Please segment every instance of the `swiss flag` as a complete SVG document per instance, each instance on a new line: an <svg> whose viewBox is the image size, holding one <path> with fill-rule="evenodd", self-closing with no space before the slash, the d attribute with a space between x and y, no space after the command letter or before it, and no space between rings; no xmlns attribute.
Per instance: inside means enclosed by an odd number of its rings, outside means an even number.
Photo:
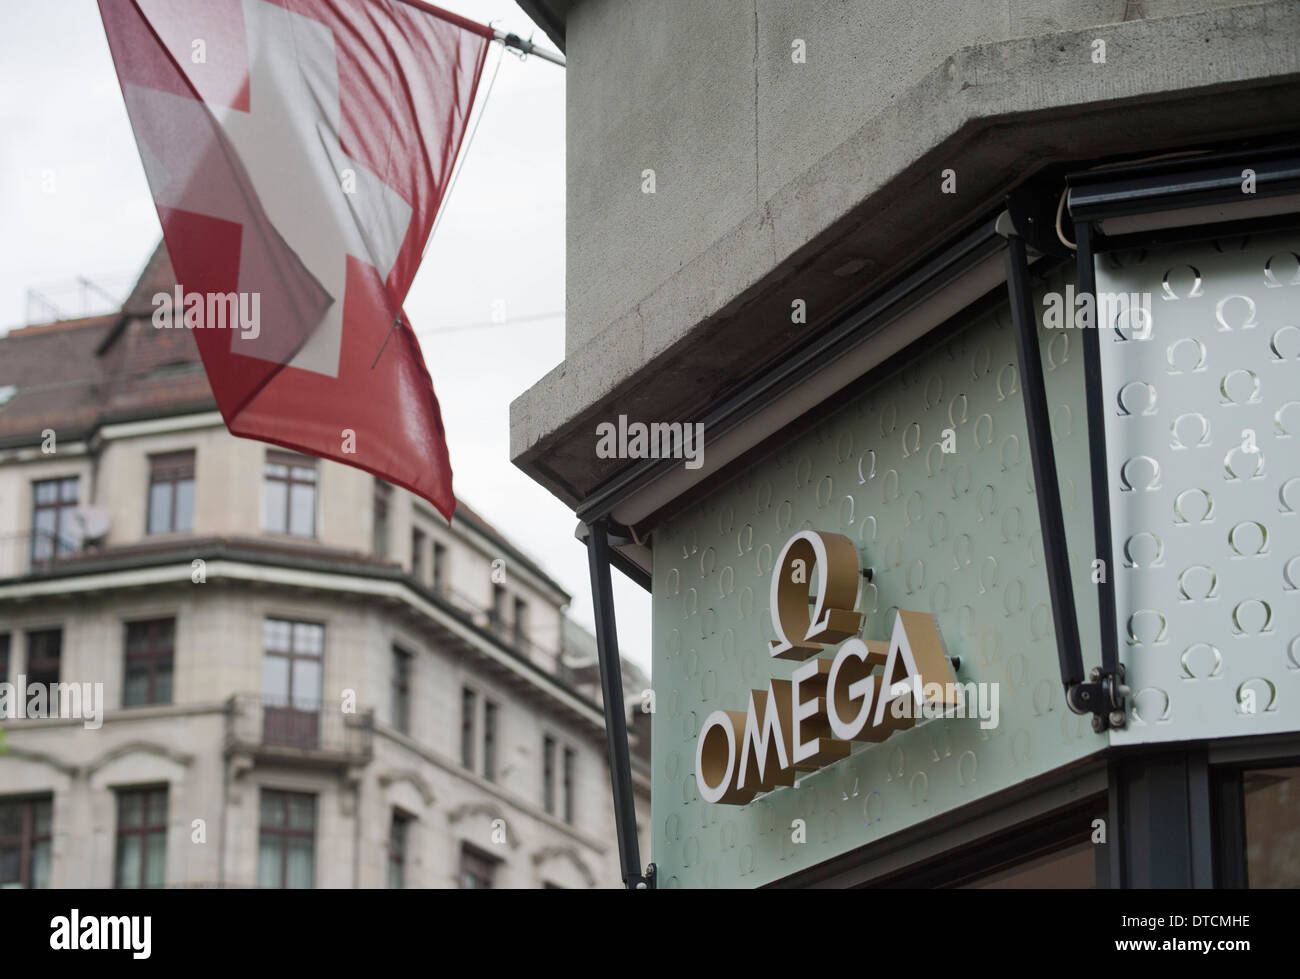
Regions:
<svg viewBox="0 0 1300 979"><path fill-rule="evenodd" d="M450 519L454 510L451 470L439 408L416 337L401 309L453 168L492 34L490 29L413 0L98 0L126 105L180 286L183 307L155 325L192 329L216 399L230 432L353 465L419 494Z"/></svg>

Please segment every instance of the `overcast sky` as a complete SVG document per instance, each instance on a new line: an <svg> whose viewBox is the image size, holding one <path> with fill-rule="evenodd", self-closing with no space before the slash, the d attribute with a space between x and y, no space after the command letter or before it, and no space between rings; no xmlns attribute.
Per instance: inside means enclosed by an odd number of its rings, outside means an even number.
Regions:
<svg viewBox="0 0 1300 979"><path fill-rule="evenodd" d="M419 335L447 428L457 493L541 564L573 595L574 618L592 627L585 551L574 539L575 517L509 462L508 407L511 400L564 358L564 69L535 58L522 62L507 51L473 144L405 307ZM8 3L0 45L0 205L6 232L0 239L0 332L29 321L28 289L34 289L68 316L81 314L82 275L121 299L161 236L94 0L44 0L38 3ZM650 642L649 596L614 573L622 652L648 671ZM450 0L440 5L478 21L550 43L513 2L505 0ZM491 46L475 114L500 56L500 45ZM53 318L39 301L32 310L33 322Z"/></svg>

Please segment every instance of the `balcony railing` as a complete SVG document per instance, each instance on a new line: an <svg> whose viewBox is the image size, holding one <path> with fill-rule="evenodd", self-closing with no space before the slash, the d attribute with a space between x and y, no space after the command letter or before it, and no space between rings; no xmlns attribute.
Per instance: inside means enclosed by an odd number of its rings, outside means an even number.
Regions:
<svg viewBox="0 0 1300 979"><path fill-rule="evenodd" d="M594 663L576 668L566 660L566 653L572 653L562 644L557 647L543 646L530 639L526 630L518 630L513 622L505 621L494 608L486 607L470 597L439 582L430 588L434 594L462 613L477 627L488 632L529 661L549 672L563 683L571 687L589 684L598 685L598 678L594 672Z"/></svg>
<svg viewBox="0 0 1300 979"><path fill-rule="evenodd" d="M434 592L454 607L467 615L476 626L487 631L531 662L562 677L565 673L563 655L565 650L540 645L529 638L526 630L519 630L513 622L504 621L495 609L481 605L472 598L447 587L434 588Z"/></svg>
<svg viewBox="0 0 1300 979"><path fill-rule="evenodd" d="M0 579L18 577L33 573L46 572L63 563L85 555L81 542L67 535L57 535L49 531L33 531L25 533L0 536Z"/></svg>
<svg viewBox="0 0 1300 979"><path fill-rule="evenodd" d="M267 758L292 759L309 762L345 764L364 764L373 756L373 710L344 713L334 701L327 704L243 694L231 697L226 706L226 746L228 752L239 752Z"/></svg>

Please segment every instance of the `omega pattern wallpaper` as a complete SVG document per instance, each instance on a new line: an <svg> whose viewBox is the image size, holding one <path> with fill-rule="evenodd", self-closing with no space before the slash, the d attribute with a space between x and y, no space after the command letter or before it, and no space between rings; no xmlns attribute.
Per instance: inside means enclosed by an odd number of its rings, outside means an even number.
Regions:
<svg viewBox="0 0 1300 979"><path fill-rule="evenodd" d="M1294 234L1227 237L1153 252L1137 251L1102 255L1098 264L1098 291L1152 293L1152 323L1123 323L1101 335L1120 654L1132 692L1129 727L1111 736L1118 743L1259 734L1294 729L1295 716L1278 708L1300 692L1300 242Z"/></svg>
<svg viewBox="0 0 1300 979"><path fill-rule="evenodd" d="M662 886L750 886L770 882L1096 751L1107 742L1063 702L1010 313L1004 303L826 416L820 427L765 459L689 512L656 531L654 581L653 851ZM715 709L745 711L750 690L790 676L792 661L771 658L770 572L785 542L802 528L851 536L874 579L861 585L856 609L866 613L864 639L888 640L897 608L932 613L949 655L960 660L957 681L998 684L998 724L985 730L977 717L932 719L875 744L854 743L851 755L741 806L708 805L699 798L694 769L700 723ZM1092 540L1081 352L1077 331L1043 329L1040 337L1086 660L1096 663L1097 601L1088 573ZM1068 263L1045 283L1035 301L1041 317L1041 291L1064 289ZM955 433L954 452L943 452L944 429Z"/></svg>

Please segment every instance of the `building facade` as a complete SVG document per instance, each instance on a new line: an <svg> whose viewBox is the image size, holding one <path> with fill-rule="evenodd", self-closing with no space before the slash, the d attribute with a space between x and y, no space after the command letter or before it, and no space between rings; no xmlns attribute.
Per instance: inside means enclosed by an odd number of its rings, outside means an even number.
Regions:
<svg viewBox="0 0 1300 979"><path fill-rule="evenodd" d="M654 600L651 844L661 886L1295 886L1300 880L1300 592L1299 330L1300 140L1290 107L1300 93L1300 4L1170 0L961 4L725 2L698 4L531 0L520 3L568 56L568 249L567 359L512 404L512 453L516 464L567 503ZM703 454L686 452L685 433L703 431ZM621 433L616 452L599 442L608 424Z"/></svg>
<svg viewBox="0 0 1300 979"><path fill-rule="evenodd" d="M463 502L450 525L416 497L358 470L229 436L215 408L191 337L152 328L150 296L174 287L170 264L160 248L121 314L16 330L0 341L0 681L11 685L0 737L0 886L107 887L604 887L618 883L603 721L588 634L565 617L569 595Z"/></svg>

